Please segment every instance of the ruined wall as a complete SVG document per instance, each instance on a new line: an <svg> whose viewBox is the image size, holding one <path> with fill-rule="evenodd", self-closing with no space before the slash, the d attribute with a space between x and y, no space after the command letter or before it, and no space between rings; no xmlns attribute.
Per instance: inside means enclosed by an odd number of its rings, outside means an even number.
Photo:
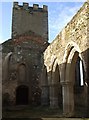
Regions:
<svg viewBox="0 0 89 120"><path fill-rule="evenodd" d="M40 8L38 4L34 4L33 7L30 7L28 3L23 3L23 6L19 5L18 6L18 2L14 2L13 10L12 25L12 37L14 37L18 35L20 35L29 31L30 30L43 37L46 42L48 39L48 13L47 6L45 5L43 5L43 8Z"/></svg>
<svg viewBox="0 0 89 120"><path fill-rule="evenodd" d="M28 100L29 98L29 104L32 104L33 100L35 99L34 96L37 92L41 93L40 84L40 78L42 70L43 64L43 53L49 44L48 43L48 13L47 6L43 5L43 8L40 8L39 5L35 4L31 8L28 3L23 3L23 6L19 5L18 6L18 2L14 2L13 7L12 26L12 39L8 40L2 44L3 50L2 48L3 67L3 77L2 75L3 81L3 105L15 105L16 103L16 91L19 86L24 85L28 87L29 91Z"/></svg>
<svg viewBox="0 0 89 120"><path fill-rule="evenodd" d="M66 26L57 36L54 40L48 47L45 51L44 54L44 63L47 67L47 70L50 71L51 71L52 65L54 61L55 58L59 59L58 60L58 64L62 64L63 62L64 55L66 50L66 46L70 43L72 44L74 43L76 47L77 44L78 48L76 49L79 49L81 53L87 51L88 47L89 49L87 34L88 31L87 30L88 19L89 15L88 17L89 12L88 7L88 3L85 3L83 6L77 13L73 18Z"/></svg>
<svg viewBox="0 0 89 120"><path fill-rule="evenodd" d="M5 51L8 46L6 48L6 43L4 47L4 43L3 45L3 96L5 96L7 92L8 93L9 99L9 104L16 104L16 91L17 87L21 85L25 85L28 86L29 90L29 103L30 105L33 101L31 100L34 98L34 94L37 92L41 92L40 85L40 80L43 64L43 53L46 48L48 45L48 43L44 41L44 40L41 36L37 35L34 33L30 31L30 33L22 34L24 35L19 36L11 41L14 49L11 54L11 51L8 52L8 55ZM7 44L9 42L8 40Z"/></svg>
<svg viewBox="0 0 89 120"><path fill-rule="evenodd" d="M89 77L88 71L89 63L88 65L89 57L89 37L88 33L89 29L88 23L89 17L89 6L87 2L84 4L73 18L57 36L53 42L49 45L47 41L48 39L45 40L47 37L43 36L46 35L43 29L42 29L47 22L47 18L43 25L43 21L39 20L41 25L39 28L39 24L37 20L36 26L32 23L25 27L24 28L25 24L23 22L22 17L24 14L27 15L26 19L30 19L35 22L33 19L35 14L40 20L39 14L44 16L47 15L47 8L43 6L43 9L39 9L37 5L35 5L31 8L28 9L28 4L24 4L23 6L19 6L17 2L14 5L13 11L14 10L13 20L12 31L12 37L13 37L12 41L9 45L7 40L7 44L3 44L3 61L6 60L8 61L4 63L5 68L4 66L3 68L7 71L3 71L5 78L3 76L3 94L7 96L10 104L14 103L15 105L16 97L16 88L21 85L25 85L28 86L29 90L29 103L32 103L35 93L39 91L43 106L44 105L49 105L49 102L51 107L55 108L59 106L58 104L62 103L61 107L60 105L60 110L62 106L63 108L63 112L67 115L71 116L74 115L74 103L75 105L77 100L78 100L78 104L83 102L83 113L85 110L85 104L87 107L89 103L88 101L89 97L88 93ZM81 94L74 95L74 89L75 69L78 56L79 57L80 57L83 63L84 67L84 83L83 87L79 86ZM28 14L29 10L32 10L29 16ZM45 30L47 30L47 26L45 26ZM33 14L33 18L31 18L32 13ZM21 25L18 23L22 21ZM42 66L43 68L43 75L42 72ZM10 50L10 47L14 49ZM39 98L35 99L39 101ZM8 50L9 53L5 52ZM40 82L41 84L41 90L40 87ZM42 33L39 31L42 30ZM43 55L43 51L44 53L44 58ZM45 12L43 11L46 10ZM20 17L17 16L19 15Z"/></svg>
<svg viewBox="0 0 89 120"><path fill-rule="evenodd" d="M84 110L87 108L88 104L88 90L89 88L87 86L89 83L89 62L88 64L89 58L89 38L88 31L89 27L88 23L89 15L89 4L87 1L80 9L72 19L65 27L57 36L54 40L47 48L44 53L44 65L46 66L47 70L48 82L49 90L50 106L54 107L53 106L55 105L58 106L57 104L58 98L56 100L54 96L58 97L55 92L54 94L55 89L55 85L57 87L56 83L56 79L54 79L54 75L56 70L57 64L58 64L59 69L60 83L62 86L63 105L63 112L67 114L74 114L74 110L76 106L79 107L78 105L83 106ZM75 83L77 79L75 77L75 68L78 56L80 57L83 63L84 69L84 74L83 79L84 83L84 87L77 87L74 89ZM78 94L78 88L81 92L81 93ZM42 87L45 88L45 87L42 82ZM76 94L74 94L74 91L76 88ZM79 100L78 98L80 98L80 102ZM83 111L82 111L83 113L85 112Z"/></svg>

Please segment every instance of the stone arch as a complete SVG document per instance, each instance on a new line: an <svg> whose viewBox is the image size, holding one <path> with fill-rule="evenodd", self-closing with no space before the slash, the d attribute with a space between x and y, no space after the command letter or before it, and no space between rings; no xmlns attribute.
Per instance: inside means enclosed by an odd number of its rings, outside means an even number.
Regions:
<svg viewBox="0 0 89 120"><path fill-rule="evenodd" d="M20 65L19 63L17 70L18 68L17 72L18 70L18 78L19 82L22 82L27 81L27 72L26 68L27 68L25 63L21 63Z"/></svg>
<svg viewBox="0 0 89 120"><path fill-rule="evenodd" d="M43 68L41 80L41 86L42 90L41 97L41 104L44 105L49 105L49 91L48 78L47 68L44 64Z"/></svg>
<svg viewBox="0 0 89 120"><path fill-rule="evenodd" d="M48 85L48 77L47 72L47 68L44 64L42 74L42 79L41 77L42 81L41 79L41 84L46 85Z"/></svg>
<svg viewBox="0 0 89 120"><path fill-rule="evenodd" d="M16 90L16 104L19 105L27 105L29 101L29 90L28 86L24 85L21 85L17 87Z"/></svg>
<svg viewBox="0 0 89 120"><path fill-rule="evenodd" d="M80 49L79 48L77 44L74 42L72 41L70 42L66 45L64 53L63 60L62 73L61 78L63 83L65 80L65 76L66 72L65 74L66 70L65 72L67 66L66 66L69 59L70 52L72 55L72 52L71 51L75 49L75 51L79 51L77 52L81 53ZM81 54L80 55L79 53L80 57L81 57ZM71 59L71 58L70 57L70 59ZM81 58L81 59L82 59L83 58Z"/></svg>
<svg viewBox="0 0 89 120"><path fill-rule="evenodd" d="M8 80L9 78L10 66L10 61L12 56L12 52L11 52L7 54L4 61L3 66L3 80Z"/></svg>
<svg viewBox="0 0 89 120"><path fill-rule="evenodd" d="M75 48L77 52L78 51L80 54L81 52L78 46L75 42L72 41L68 43L65 48L65 51L63 59L63 63L66 63L68 59L68 57L72 49Z"/></svg>
<svg viewBox="0 0 89 120"><path fill-rule="evenodd" d="M52 66L52 77L51 84L59 84L60 80L60 72L59 68L58 61L59 60L55 59ZM57 79L54 77L59 77Z"/></svg>
<svg viewBox="0 0 89 120"><path fill-rule="evenodd" d="M75 73L76 63L78 60L78 56L82 61L81 53L77 45L76 44L76 47L74 43L72 47L72 45L69 45L69 49L65 51L68 51L65 53L67 53L64 60L65 64L64 71L64 75L63 90L63 110L65 114L70 114L70 115L74 114L75 99L73 98L75 97L74 92L74 85L76 81L75 78ZM77 97L76 98L77 100Z"/></svg>
<svg viewBox="0 0 89 120"><path fill-rule="evenodd" d="M69 54L68 59L67 58L66 69L65 69L65 80L66 82L73 82L73 81L71 81L71 78L69 74L70 74L70 68L76 67L74 65L76 64L77 59L79 55L79 52L76 51L76 49L73 48L71 51L70 54ZM74 71L71 71L74 72ZM73 60L75 60L73 61ZM74 70L74 69L73 70Z"/></svg>
<svg viewBox="0 0 89 120"><path fill-rule="evenodd" d="M79 50L78 52L75 47L70 51L70 53L67 60L65 72L65 82L72 82L70 83L74 84L75 80L73 80L73 77L76 78L72 75L76 75L74 74L75 72L76 63L79 61L80 63L81 61L83 65L83 62L82 57L80 52L79 54ZM82 66L83 71L84 70L84 66ZM70 75L70 73L71 73L71 74Z"/></svg>
<svg viewBox="0 0 89 120"><path fill-rule="evenodd" d="M62 90L60 82L60 72L59 68L58 61L59 60L55 59L52 66L52 75L51 73L52 77L52 78L50 82L50 107L54 108L55 107L60 107L61 109L62 103Z"/></svg>

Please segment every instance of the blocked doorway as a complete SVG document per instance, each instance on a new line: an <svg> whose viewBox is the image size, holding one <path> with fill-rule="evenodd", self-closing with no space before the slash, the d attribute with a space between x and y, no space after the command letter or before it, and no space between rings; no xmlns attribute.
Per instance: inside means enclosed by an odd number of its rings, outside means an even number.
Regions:
<svg viewBox="0 0 89 120"><path fill-rule="evenodd" d="M19 105L27 105L28 104L28 100L29 90L27 86L23 85L19 86L16 90L16 104Z"/></svg>

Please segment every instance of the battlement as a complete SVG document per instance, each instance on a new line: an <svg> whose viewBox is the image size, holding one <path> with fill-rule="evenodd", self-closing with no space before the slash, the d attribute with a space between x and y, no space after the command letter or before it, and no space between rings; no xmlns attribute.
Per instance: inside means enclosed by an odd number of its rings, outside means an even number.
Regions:
<svg viewBox="0 0 89 120"><path fill-rule="evenodd" d="M48 6L44 5L43 6L42 8L38 6L40 5L36 4L33 4L33 7L29 6L29 3L23 2L23 5L19 5L19 3L18 2L14 2L13 4L13 8L20 9L29 10L27 11L31 10L36 11L34 10L46 12L48 11Z"/></svg>
<svg viewBox="0 0 89 120"><path fill-rule="evenodd" d="M17 36L20 35L21 35L29 31L31 31L38 35L39 35L44 38L44 41L47 41L48 39L48 7L45 5L44 4L42 8L38 6L40 5L36 4L33 4L33 6L30 5L29 7L29 3L23 2L23 4L21 5L19 5L19 2L14 2L13 5L13 14L12 18L13 16L12 21L12 38Z"/></svg>

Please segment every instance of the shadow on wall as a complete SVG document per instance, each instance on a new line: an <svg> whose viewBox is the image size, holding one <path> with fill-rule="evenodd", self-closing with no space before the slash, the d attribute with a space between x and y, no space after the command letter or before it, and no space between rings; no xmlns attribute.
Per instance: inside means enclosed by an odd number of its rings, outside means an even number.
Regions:
<svg viewBox="0 0 89 120"><path fill-rule="evenodd" d="M5 93L2 97L3 101L3 103L2 101L3 106L9 106L10 104L10 97L9 93Z"/></svg>
<svg viewBox="0 0 89 120"><path fill-rule="evenodd" d="M89 57L89 49L86 50L81 53L82 59L80 59L80 53L77 51L72 47L68 54L66 63L60 64L60 65L54 64L53 66L55 65L55 70L47 73L48 77L48 79L49 85L48 83L49 89L50 107L56 107L58 106L57 102L61 100L59 99L58 101L58 96L57 91L61 91L62 90L58 88L57 85L59 86L61 84L62 86L63 110L64 113L66 113L67 117L85 117L89 117L89 73L89 63L88 65ZM61 81L60 78L60 72L62 73L61 77ZM60 84L59 85L57 81L59 81ZM79 68L83 67L82 68L82 69ZM83 74L84 75L79 75L82 74ZM59 66L59 70L58 68ZM81 72L82 70L82 73ZM59 107L60 109L60 106Z"/></svg>
<svg viewBox="0 0 89 120"><path fill-rule="evenodd" d="M79 68L79 61L81 60L78 60L79 56L79 53L75 51L73 56L71 59L71 53L70 55L71 61L69 64L67 61L66 65L64 64L58 65L57 63L53 64L55 65L55 69L53 69L53 73L51 72L47 73L45 69L44 74L44 76L42 80L43 81L42 86L43 93L42 94L43 105L47 105L47 102L50 102L50 107L58 107L58 109L61 109L60 103L57 103L61 100L62 103L63 101L63 110L65 110L66 114L70 114L71 111L74 112L74 117L89 117L89 73L88 75L89 67L88 61L89 59L89 49L85 50L87 51L82 52L82 58L84 65L84 86L80 86L80 82L77 80L80 79L80 75L77 75L76 73L80 72L75 69ZM60 78L60 72L63 72L60 68L62 67L60 66L65 66L64 70L64 78L66 79ZM31 119L35 120L32 118L18 118L20 119L27 120ZM9 98L8 94L6 94L5 97L6 99ZM43 120L40 118L34 118L37 120ZM87 87L85 83L85 81L87 83ZM15 119L14 117L14 120L18 120L17 118ZM61 87L60 85L62 85L62 89ZM60 90L60 93L57 93L59 92ZM2 119L5 120L5 118ZM6 119L9 120L11 119ZM59 106L57 105L59 104ZM63 80L65 81L62 81ZM60 94L60 97L59 95Z"/></svg>

